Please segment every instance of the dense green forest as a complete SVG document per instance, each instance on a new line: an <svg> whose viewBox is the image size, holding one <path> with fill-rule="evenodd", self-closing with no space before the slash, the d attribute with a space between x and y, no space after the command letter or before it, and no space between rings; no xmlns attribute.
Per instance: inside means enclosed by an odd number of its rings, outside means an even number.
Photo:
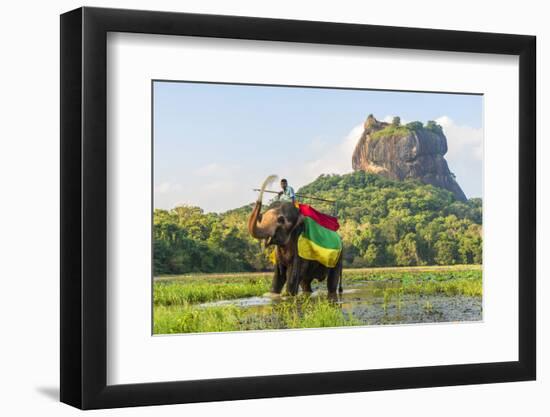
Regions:
<svg viewBox="0 0 550 417"><path fill-rule="evenodd" d="M344 242L344 266L349 267L477 264L482 262L482 199L471 199L465 203L456 200L451 192L415 181L391 181L380 176L360 171L344 175L322 175L313 182L301 188L297 193L337 200L336 212L341 225L339 232ZM198 207L177 207L169 211L156 209L154 213L154 271L156 275L196 272L230 272L267 270L272 267L265 252L258 242L248 235L246 220L252 208L252 205L220 213L205 213ZM334 206L315 203L305 200L320 210L333 214Z"/></svg>

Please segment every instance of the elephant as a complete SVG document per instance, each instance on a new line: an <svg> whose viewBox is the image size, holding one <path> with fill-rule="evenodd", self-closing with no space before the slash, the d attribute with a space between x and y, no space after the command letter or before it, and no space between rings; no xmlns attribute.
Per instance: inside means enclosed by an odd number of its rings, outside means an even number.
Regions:
<svg viewBox="0 0 550 417"><path fill-rule="evenodd" d="M261 214L263 192L268 181L267 179L262 186L258 199L248 220L248 230L251 236L260 240L265 240L266 247L276 245L276 263L270 293L280 295L286 282L287 292L291 295L297 295L299 288L305 293L312 293L311 284L314 278L321 282L326 279L329 298L336 298L338 293L342 293L342 263L343 255L342 251L335 267L329 268L316 261L304 259L298 256L297 242L300 235L304 231L303 217L298 208L291 202L277 201L271 204L265 212Z"/></svg>

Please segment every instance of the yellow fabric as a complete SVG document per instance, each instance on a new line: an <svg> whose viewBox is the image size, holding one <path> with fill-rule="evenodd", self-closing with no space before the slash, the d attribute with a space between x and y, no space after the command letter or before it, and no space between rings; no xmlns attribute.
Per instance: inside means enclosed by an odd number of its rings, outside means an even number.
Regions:
<svg viewBox="0 0 550 417"><path fill-rule="evenodd" d="M341 250L337 249L330 249L324 248L318 245L312 241L306 238L301 234L298 240L298 255L304 259L316 261L327 267L331 268L335 267L338 261L340 254Z"/></svg>
<svg viewBox="0 0 550 417"><path fill-rule="evenodd" d="M274 248L271 252L269 256L270 263L271 261L275 266L276 262L276 249Z"/></svg>

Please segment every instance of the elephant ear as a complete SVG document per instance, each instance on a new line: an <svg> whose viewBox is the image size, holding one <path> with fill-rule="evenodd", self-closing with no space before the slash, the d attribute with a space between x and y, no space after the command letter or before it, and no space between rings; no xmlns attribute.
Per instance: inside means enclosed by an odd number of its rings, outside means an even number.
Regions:
<svg viewBox="0 0 550 417"><path fill-rule="evenodd" d="M304 216L300 213L296 222L291 230L291 234L298 233L298 235L302 231L304 223Z"/></svg>

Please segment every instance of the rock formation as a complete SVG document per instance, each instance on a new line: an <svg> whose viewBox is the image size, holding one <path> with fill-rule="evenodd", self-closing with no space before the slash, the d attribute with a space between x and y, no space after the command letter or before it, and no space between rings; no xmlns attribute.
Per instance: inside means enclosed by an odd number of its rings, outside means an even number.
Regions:
<svg viewBox="0 0 550 417"><path fill-rule="evenodd" d="M463 201L468 200L452 174L444 157L447 151L447 141L442 129L436 122L428 122L425 127L419 122L414 122L402 126L398 117L394 118L392 123L380 122L370 114L364 124L364 131L355 148L352 158L352 165L355 172L360 170L381 175L394 180L417 179L424 183L433 185L451 191L458 200Z"/></svg>

